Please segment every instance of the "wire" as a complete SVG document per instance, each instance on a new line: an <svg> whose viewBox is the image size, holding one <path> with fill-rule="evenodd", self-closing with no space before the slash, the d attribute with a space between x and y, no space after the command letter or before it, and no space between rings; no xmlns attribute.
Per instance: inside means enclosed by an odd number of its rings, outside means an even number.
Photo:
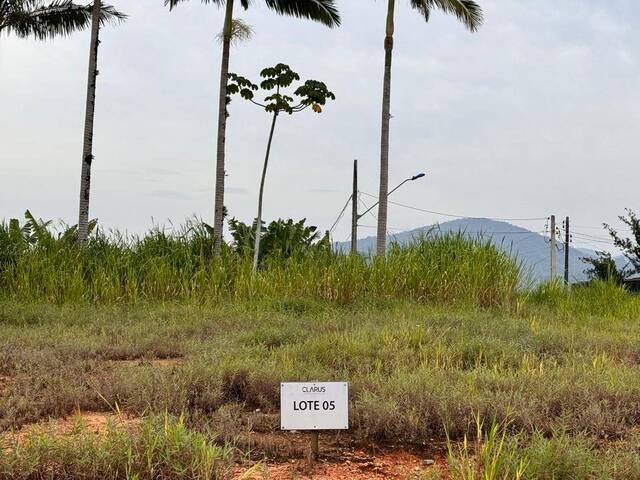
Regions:
<svg viewBox="0 0 640 480"><path fill-rule="evenodd" d="M535 236L540 235L544 232L540 231L539 232L523 231L472 231L460 230L460 233L464 234L473 235L516 235ZM408 231L421 229L422 227L415 228L407 227L393 227L389 226L388 229ZM365 228L377 228L376 226L364 225L358 224ZM434 228L437 232L442 233L446 233ZM454 230L450 233L457 233L459 232ZM432 230L427 230L427 233L431 231Z"/></svg>
<svg viewBox="0 0 640 480"><path fill-rule="evenodd" d="M572 228L578 228L591 229L604 230L604 226L591 226L575 225L571 225Z"/></svg>
<svg viewBox="0 0 640 480"><path fill-rule="evenodd" d="M388 203L405 208L411 209L417 211L453 218L464 219L487 219L497 221L538 221L547 220L548 217L526 218L505 218L483 217L477 217L453 214L428 210L388 200ZM360 192L363 194L375 199L379 198L371 194L364 192Z"/></svg>
<svg viewBox="0 0 640 480"><path fill-rule="evenodd" d="M349 204L349 203L352 199L353 195L350 195L345 204L343 208L339 214L336 220L333 224L329 231L329 234L333 232L335 228L342 218Z"/></svg>
<svg viewBox="0 0 640 480"><path fill-rule="evenodd" d="M612 246L615 247L615 244L612 242L600 240L595 240L586 238L582 238L578 237L578 240L588 243L594 243Z"/></svg>
<svg viewBox="0 0 640 480"><path fill-rule="evenodd" d="M358 199L360 203L364 206L366 212L368 209L369 216L370 214L373 218L373 219L377 221L377 217L375 215L372 210L369 210L369 206L363 201L360 195L358 198Z"/></svg>
<svg viewBox="0 0 640 480"><path fill-rule="evenodd" d="M571 225L572 228L579 228L597 230L606 230L606 229L603 225L599 226L593 226L575 225ZM633 230L627 227L624 227L619 229L620 231L631 232Z"/></svg>
<svg viewBox="0 0 640 480"><path fill-rule="evenodd" d="M387 229L390 230L394 230L400 233L407 231L408 229L405 228L395 227L388 226ZM362 224L358 224L358 227L373 229L377 229L377 226Z"/></svg>
<svg viewBox="0 0 640 480"><path fill-rule="evenodd" d="M615 243L614 242L612 238L597 236L592 235L583 233L582 232L572 231L571 234L572 235L589 239L604 241L611 243Z"/></svg>
<svg viewBox="0 0 640 480"><path fill-rule="evenodd" d="M609 242L613 243L613 240L610 238L592 235L580 232L578 232L574 230L570 234L575 235L591 239L600 240Z"/></svg>

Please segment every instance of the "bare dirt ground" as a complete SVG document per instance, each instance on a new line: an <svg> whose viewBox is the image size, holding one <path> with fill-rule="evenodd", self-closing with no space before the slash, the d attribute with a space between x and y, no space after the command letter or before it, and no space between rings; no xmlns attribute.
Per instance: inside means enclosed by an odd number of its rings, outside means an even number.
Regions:
<svg viewBox="0 0 640 480"><path fill-rule="evenodd" d="M432 464L419 456L406 451L384 452L371 454L361 450L356 450L342 455L342 459L321 458L315 465L311 465L307 460L300 460L283 463L259 463L251 467L237 467L232 476L233 480L260 480L264 479L277 480L302 479L322 480L335 479L363 480L408 479L419 479L429 470L437 469L443 471L444 465L437 461Z"/></svg>
<svg viewBox="0 0 640 480"><path fill-rule="evenodd" d="M70 435L77 431L82 427L85 431L93 433L97 435L104 433L108 425L129 426L135 426L139 421L137 418L121 414L102 412L79 412L79 411L68 417L49 420L25 426L18 430L7 434L7 439L13 444L24 442L30 436L45 433L51 433L61 436Z"/></svg>
<svg viewBox="0 0 640 480"><path fill-rule="evenodd" d="M307 479L318 480L335 479L372 480L395 479L399 480L423 478L423 475L432 471L446 472L446 457L442 451L427 452L407 449L397 446L389 446L383 447L372 445L364 447L355 443L347 436L325 436L320 442L320 459L313 464L308 460L309 436L301 433L276 432L268 434L252 432L251 437L255 455L251 455L254 461L241 464L233 470L232 480L274 480ZM256 461L260 454L264 454L266 460Z"/></svg>

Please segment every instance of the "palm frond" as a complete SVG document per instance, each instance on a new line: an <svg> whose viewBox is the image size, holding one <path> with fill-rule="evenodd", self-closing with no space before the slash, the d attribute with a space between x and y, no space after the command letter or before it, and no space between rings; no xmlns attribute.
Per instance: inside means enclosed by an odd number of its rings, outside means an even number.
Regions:
<svg viewBox="0 0 640 480"><path fill-rule="evenodd" d="M266 5L271 9L282 15L288 15L317 21L331 27L340 26L340 17L334 0L265 0ZM180 4L189 0L165 0L164 3L171 10ZM199 0L204 4L213 4L220 5L225 3L225 0ZM245 10L249 7L251 0L239 0L241 5Z"/></svg>
<svg viewBox="0 0 640 480"><path fill-rule="evenodd" d="M232 44L236 45L248 40L253 36L253 30L252 26L247 23L243 20L235 17L232 21L231 32L231 40ZM218 41L222 43L223 39L223 31L217 35Z"/></svg>
<svg viewBox="0 0 640 480"><path fill-rule="evenodd" d="M445 13L454 15L471 31L477 31L482 25L484 21L484 17L482 9L474 0L410 0L411 6L420 12L428 22L432 10L437 8Z"/></svg>
<svg viewBox="0 0 640 480"><path fill-rule="evenodd" d="M47 3L42 0L24 0L20 1L9 2L0 26L0 30L5 30L20 37L32 37L42 40L59 36L66 36L76 31L86 29L91 25L92 4L82 5L77 4L70 0L53 0ZM102 5L100 20L101 24L121 22L126 19L126 15L118 11L112 5Z"/></svg>
<svg viewBox="0 0 640 480"><path fill-rule="evenodd" d="M336 5L334 0L265 0L266 5L271 9L282 15L288 15L317 21L331 27L339 26L341 21Z"/></svg>
<svg viewBox="0 0 640 480"><path fill-rule="evenodd" d="M165 0L164 5L169 7L170 11L178 5L187 1L189 0ZM225 0L201 0L201 3L205 4L209 4L212 3L218 5L223 4ZM243 0L243 4L245 3Z"/></svg>

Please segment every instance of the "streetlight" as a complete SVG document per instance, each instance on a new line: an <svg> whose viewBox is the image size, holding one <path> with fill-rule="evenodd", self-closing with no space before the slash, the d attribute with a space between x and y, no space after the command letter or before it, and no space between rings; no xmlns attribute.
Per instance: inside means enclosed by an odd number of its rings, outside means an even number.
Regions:
<svg viewBox="0 0 640 480"><path fill-rule="evenodd" d="M357 211L358 186L357 181L357 160L354 160L353 192L352 195L352 224L351 247L351 253L357 253L357 228L359 220L379 204L379 200L376 202L364 212L359 215ZM426 176L426 173L419 173L404 180L394 188L387 193L387 198L406 183L417 180Z"/></svg>

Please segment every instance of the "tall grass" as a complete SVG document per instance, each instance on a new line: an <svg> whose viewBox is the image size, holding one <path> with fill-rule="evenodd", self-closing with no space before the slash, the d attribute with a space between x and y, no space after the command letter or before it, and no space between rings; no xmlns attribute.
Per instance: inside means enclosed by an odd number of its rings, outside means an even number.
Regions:
<svg viewBox="0 0 640 480"><path fill-rule="evenodd" d="M130 428L111 424L104 433L97 435L80 422L77 429L70 435L59 435L54 432L33 432L18 444L0 443L0 478L9 480L44 479L103 479L142 480L180 478L195 480L211 480L227 478L232 451L230 447L218 445L212 437L191 430L186 427L183 418L176 418L166 415L147 418L139 426Z"/></svg>
<svg viewBox="0 0 640 480"><path fill-rule="evenodd" d="M470 304L481 306L501 306L512 302L519 282L519 268L509 257L481 239L467 239L461 233L422 239L407 247L392 246L387 257L370 259L317 249L303 250L286 259L274 257L266 259L257 277L252 277L250 259L239 255L227 247L219 259L212 257L213 241L206 229L192 222L172 234L156 228L142 237L99 232L81 249L66 235L56 237L45 229L35 240L26 241L6 224L0 224L0 293L16 299L56 302L133 302L141 300L196 300L206 302L268 298L308 298L346 303L366 299L407 299L421 302Z"/></svg>
<svg viewBox="0 0 640 480"><path fill-rule="evenodd" d="M587 480L596 479L627 480L640 478L640 463L635 452L629 448L634 442L610 445L599 444L587 436L579 434L574 436L566 434L561 429L545 436L537 430L530 434L523 432L510 435L506 424L494 422L485 427L481 421L477 419L475 439L469 439L466 435L462 442L458 443L447 441L448 449L449 478L455 480L508 480L529 479L552 480Z"/></svg>

